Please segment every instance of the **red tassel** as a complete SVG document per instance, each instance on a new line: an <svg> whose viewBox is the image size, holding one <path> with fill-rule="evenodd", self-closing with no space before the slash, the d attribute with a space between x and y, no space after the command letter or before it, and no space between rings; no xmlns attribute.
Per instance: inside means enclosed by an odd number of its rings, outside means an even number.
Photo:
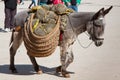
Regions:
<svg viewBox="0 0 120 80"><path fill-rule="evenodd" d="M60 33L59 40L62 41L63 37L63 33Z"/></svg>

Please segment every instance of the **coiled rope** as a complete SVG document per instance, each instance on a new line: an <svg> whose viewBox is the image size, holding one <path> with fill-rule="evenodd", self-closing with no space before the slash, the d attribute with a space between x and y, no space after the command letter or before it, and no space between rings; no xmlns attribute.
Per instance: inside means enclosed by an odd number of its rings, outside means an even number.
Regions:
<svg viewBox="0 0 120 80"><path fill-rule="evenodd" d="M59 17L56 25L54 29L53 27L53 30L49 33L43 36L39 36L33 33L32 21L34 17L34 13L32 13L29 18L27 22L25 24L23 32L24 32L24 36L23 38L25 46L28 52L28 56L29 55L36 57L46 57L52 54L55 50L58 44L60 31L59 29L60 21L60 17Z"/></svg>

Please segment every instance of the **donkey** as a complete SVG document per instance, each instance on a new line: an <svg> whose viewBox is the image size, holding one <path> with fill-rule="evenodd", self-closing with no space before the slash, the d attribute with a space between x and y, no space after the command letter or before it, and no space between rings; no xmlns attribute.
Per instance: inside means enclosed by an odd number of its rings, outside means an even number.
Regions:
<svg viewBox="0 0 120 80"><path fill-rule="evenodd" d="M73 44L78 36L79 35L84 32L87 31L90 37L89 39L93 41L97 47L102 45L104 40L105 39L100 37L103 35L105 26L105 15L109 13L109 12L112 8L114 6L112 6L107 9L101 8L99 11L95 12L76 12L72 13L67 16L67 24L62 34L62 40L59 41L60 45L59 43L60 49L60 55L61 65L56 68L56 72L62 72L60 73L64 76L62 77L70 77L69 72L66 70L70 63L74 62L73 61L74 56L73 55L72 49L71 49ZM10 65L9 69L10 69L12 73L17 73L17 71L14 64L14 57L16 53L17 50L21 44L23 40L23 28L21 28L21 30L17 31L13 31L12 33L11 40L10 45L11 43L10 50ZM21 26L23 27L25 20L26 19L28 15L27 11L25 12L21 12L21 13L16 15L15 20L16 20L15 22L19 22L17 23L16 24L16 26ZM43 73L42 72L42 71L39 67L39 66L36 61L35 57L28 55L34 67L35 71L39 74ZM22 20L19 19L21 18L18 18L23 16L20 16L20 14L25 15L27 16L20 19ZM20 21L22 21L22 23L21 24L17 24L20 23Z"/></svg>

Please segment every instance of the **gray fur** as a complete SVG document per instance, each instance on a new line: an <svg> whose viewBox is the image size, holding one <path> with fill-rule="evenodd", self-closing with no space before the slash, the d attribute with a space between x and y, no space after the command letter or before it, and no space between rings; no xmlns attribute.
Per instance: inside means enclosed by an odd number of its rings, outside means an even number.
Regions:
<svg viewBox="0 0 120 80"><path fill-rule="evenodd" d="M24 11L22 11L17 13L17 15L15 15L14 20L15 27L18 26L24 27L24 24L29 14L28 15L28 10Z"/></svg>
<svg viewBox="0 0 120 80"><path fill-rule="evenodd" d="M74 58L72 50L72 45L75 41L78 36L79 35L84 32L87 31L89 33L91 41L92 40L93 40L96 46L101 46L103 41L103 40L104 39L100 38L104 31L105 24L104 21L104 16L112 9L111 7L105 10L103 9L105 8L100 9L99 11L95 13L96 12L78 12L72 13L69 15L68 16L67 21L67 25L64 30L63 33L63 39L64 40L60 41L60 52L61 60L61 64L56 70L57 72L61 72L64 77L70 77L68 72L66 70L70 63L73 62L73 58ZM11 44L10 51L10 69L13 73L17 71L14 65L14 57L19 46L21 45L22 39L23 35L22 37L23 32L22 32L23 30L18 31L20 32L13 32L13 35L11 35L16 37L13 37L12 46ZM16 19L15 24L18 25L23 26L25 21L28 16L29 15L25 12L22 12L16 15ZM31 61L33 64L35 71L39 73L42 70L40 70L38 65L35 59L36 58L29 55L28 56L30 57ZM21 15L24 14L27 16L23 18L22 19L20 15Z"/></svg>

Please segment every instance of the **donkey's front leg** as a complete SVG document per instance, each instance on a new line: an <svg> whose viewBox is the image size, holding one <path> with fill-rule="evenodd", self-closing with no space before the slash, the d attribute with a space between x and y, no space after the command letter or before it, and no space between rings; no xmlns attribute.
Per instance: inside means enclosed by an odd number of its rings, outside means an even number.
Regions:
<svg viewBox="0 0 120 80"><path fill-rule="evenodd" d="M42 74L42 71L39 67L39 66L36 61L35 57L33 57L28 54L29 57L34 67L34 69L37 73L38 74Z"/></svg>
<svg viewBox="0 0 120 80"><path fill-rule="evenodd" d="M71 50L72 46L68 47L69 46L65 45L59 48L62 50L60 50L61 54L61 62L62 66L59 66L57 69L58 72L61 72L64 77L70 77L69 73L66 71L66 70L69 65L69 64L73 62L73 57L72 48Z"/></svg>

